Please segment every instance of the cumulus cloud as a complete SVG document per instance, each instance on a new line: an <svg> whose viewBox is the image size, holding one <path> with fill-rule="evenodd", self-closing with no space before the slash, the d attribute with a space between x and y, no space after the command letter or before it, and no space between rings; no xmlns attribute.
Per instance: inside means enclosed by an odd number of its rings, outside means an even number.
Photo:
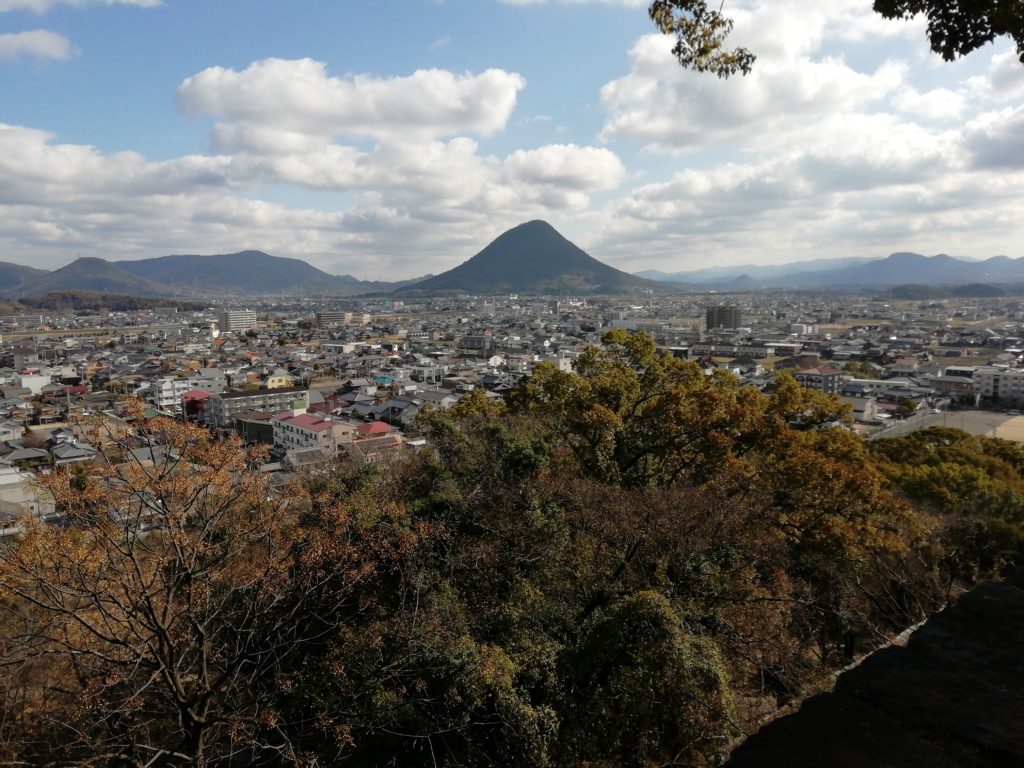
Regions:
<svg viewBox="0 0 1024 768"><path fill-rule="evenodd" d="M68 39L62 35L46 30L34 30L17 33L0 34L0 58L16 59L24 57L29 57L60 60L69 59L74 53L73 47Z"/></svg>
<svg viewBox="0 0 1024 768"><path fill-rule="evenodd" d="M984 114L969 122L965 128L964 139L974 167L982 169L1024 169L1024 107L1008 108L996 112Z"/></svg>
<svg viewBox="0 0 1024 768"><path fill-rule="evenodd" d="M855 109L885 97L901 84L904 69L896 63L887 63L868 74L858 72L840 59L829 56L820 59L777 62L760 61L751 75L723 81L680 69L660 35L641 37L631 52L631 70L629 74L602 87L601 100L607 114L602 134L605 139L634 138L664 149L691 149L742 139L745 143L827 114Z"/></svg>
<svg viewBox="0 0 1024 768"><path fill-rule="evenodd" d="M549 218L575 241L617 266L684 268L692 263L769 261L839 255L878 255L904 249L989 255L1024 233L1024 144L1024 69L999 47L979 54L962 81L920 73L915 57L925 43L919 26L880 22L863 0L730 0L737 41L758 52L754 74L725 81L680 70L663 35L636 39L621 75L586 97L602 110L600 136L578 133L562 143L524 146L506 133L514 125L566 122L555 105L543 102L546 115L514 114L526 80L502 68L462 73L429 68L400 77L331 74L325 64L311 60L266 59L241 68L210 67L183 81L175 94L183 114L213 119L208 152L155 163L137 153L103 151L22 126L0 126L0 247L11 258L50 254L58 264L100 242L110 255L149 256L182 251L228 251L251 245L283 255L302 256L331 271L389 279L445 269L467 258L503 229L531 218Z"/></svg>
<svg viewBox="0 0 1024 768"><path fill-rule="evenodd" d="M329 77L324 64L310 59L292 60L268 59L253 63L242 72L215 66L186 79L178 88L178 105L187 115L211 115L228 125L243 126L244 130L258 129L264 139L273 131L314 136L339 136L384 138L397 135L433 137L458 134L491 135L504 129L525 81L520 75L493 68L478 74L457 74L441 69L420 70L407 77L383 78L364 75L345 77Z"/></svg>

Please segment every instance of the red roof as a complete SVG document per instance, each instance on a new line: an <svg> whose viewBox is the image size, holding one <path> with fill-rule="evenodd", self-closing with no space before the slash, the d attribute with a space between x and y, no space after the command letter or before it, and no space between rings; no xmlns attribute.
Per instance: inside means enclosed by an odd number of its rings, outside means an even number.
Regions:
<svg viewBox="0 0 1024 768"><path fill-rule="evenodd" d="M363 435L381 435L392 431L392 427L386 423L378 421L368 423L357 426L356 431Z"/></svg>
<svg viewBox="0 0 1024 768"><path fill-rule="evenodd" d="M335 422L310 413L295 416L275 417L275 420L315 432L320 432L328 430L333 426Z"/></svg>
<svg viewBox="0 0 1024 768"><path fill-rule="evenodd" d="M205 390L197 389L186 391L182 396L183 400L194 401L199 401L207 399L213 396L214 393Z"/></svg>

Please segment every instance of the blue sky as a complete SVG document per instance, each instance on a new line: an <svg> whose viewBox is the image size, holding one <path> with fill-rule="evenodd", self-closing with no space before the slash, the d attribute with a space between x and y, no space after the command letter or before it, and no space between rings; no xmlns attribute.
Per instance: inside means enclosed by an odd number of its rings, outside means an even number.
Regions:
<svg viewBox="0 0 1024 768"><path fill-rule="evenodd" d="M1018 257L1024 219L1024 70L1006 43L989 47L951 65L927 51L921 22L893 23L875 17L867 0L730 0L725 9L736 18L735 39L760 55L753 76L728 81L681 71L670 56L671 40L654 34L643 0L388 0L376 3L320 0L0 0L0 259L52 268L84 255L118 259L256 249L303 258L331 272L385 280L441 271L464 261L504 229L531 218L544 218L593 255L623 269L683 270L719 264L774 263L822 257L883 256L900 249L981 258L1000 253Z"/></svg>

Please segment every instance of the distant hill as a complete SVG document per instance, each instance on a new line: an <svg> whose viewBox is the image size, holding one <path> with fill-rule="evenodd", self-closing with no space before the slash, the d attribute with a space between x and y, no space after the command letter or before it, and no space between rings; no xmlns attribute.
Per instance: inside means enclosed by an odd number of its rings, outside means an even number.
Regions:
<svg viewBox="0 0 1024 768"><path fill-rule="evenodd" d="M0 295L10 296L17 295L24 287L45 276L48 271L6 262L0 262Z"/></svg>
<svg viewBox="0 0 1024 768"><path fill-rule="evenodd" d="M82 257L59 269L42 275L38 278L18 288L4 291L7 295L14 296L43 294L55 291L96 291L138 296L165 296L175 292L167 286L138 276L124 270L117 264L93 257Z"/></svg>
<svg viewBox="0 0 1024 768"><path fill-rule="evenodd" d="M950 298L995 298L1007 296L1015 296L1024 294L1024 285L1019 284L1001 286L976 283L977 284L932 286L918 285L900 285L887 290L878 296L878 300L916 300Z"/></svg>
<svg viewBox="0 0 1024 768"><path fill-rule="evenodd" d="M696 270L668 273L655 270L648 270L635 273L637 276L662 282L694 283L698 285L707 284L723 284L738 277L745 276L751 280L761 283L791 274L809 272L831 272L872 261L868 258L840 258L836 259L817 259L808 261L769 265L750 265L709 267Z"/></svg>
<svg viewBox="0 0 1024 768"><path fill-rule="evenodd" d="M139 260L118 262L118 266L136 275L171 287L183 293L226 294L275 294L305 291L328 294L351 295L388 291L414 283L416 280L392 282L360 280L350 275L334 276L299 259L273 256L257 249L234 253L214 255L175 255Z"/></svg>
<svg viewBox="0 0 1024 768"><path fill-rule="evenodd" d="M548 223L535 219L505 232L469 260L449 271L397 291L395 295L414 294L422 295L451 292L482 293L621 293L636 288L660 287L657 283L633 276L604 264L593 258L561 235Z"/></svg>
<svg viewBox="0 0 1024 768"><path fill-rule="evenodd" d="M420 279L391 282L359 280L349 275L337 276L331 275L299 259L272 256L260 251L251 250L236 253L206 256L194 255L176 255L146 259L111 262L93 257L81 258L53 272L0 262L0 295L12 297L72 291L90 291L131 296L234 295L243 294L266 295L305 291L336 295L356 295L387 292L414 283Z"/></svg>
<svg viewBox="0 0 1024 768"><path fill-rule="evenodd" d="M671 279L691 282L708 289L727 289L731 280L736 280L738 285L745 285L746 289L787 287L792 288L877 288L908 285L937 286L999 285L1024 282L1024 258L1012 259L1006 256L997 256L981 261L969 261L942 254L930 257L910 252L899 252L882 259L855 259L819 260L766 267L715 267L691 272L665 273L650 271L637 274L661 280Z"/></svg>
<svg viewBox="0 0 1024 768"><path fill-rule="evenodd" d="M208 306L204 303L175 301L160 297L144 297L114 294L105 292L75 290L51 292L41 296L29 296L20 298L21 311L25 311L29 308L65 311L80 311L89 312L112 311L118 312L142 310L173 306L180 311L189 311L202 310Z"/></svg>
<svg viewBox="0 0 1024 768"><path fill-rule="evenodd" d="M175 255L139 260L118 262L119 267L139 277L179 289L184 292L269 294L300 290L320 290L328 292L336 288L352 285L349 281L326 273L299 259L272 256L261 251L249 250L236 253L215 255Z"/></svg>
<svg viewBox="0 0 1024 768"><path fill-rule="evenodd" d="M1019 283L1024 281L1024 259L1011 259L1005 256L998 256L982 261L968 261L941 254L930 257L915 253L902 252L892 254L886 258L825 273L797 273L773 280L770 284L806 287L876 287L912 284L923 285L950 285Z"/></svg>

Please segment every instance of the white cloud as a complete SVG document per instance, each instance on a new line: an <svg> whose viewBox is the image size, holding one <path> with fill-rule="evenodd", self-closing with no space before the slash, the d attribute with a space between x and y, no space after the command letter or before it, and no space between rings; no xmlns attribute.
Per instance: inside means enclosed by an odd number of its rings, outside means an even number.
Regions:
<svg viewBox="0 0 1024 768"><path fill-rule="evenodd" d="M315 145L299 145L297 152L261 153L249 151L151 162L133 151L106 154L90 146L59 143L46 131L0 124L0 244L9 259L44 252L58 265L101 244L103 255L135 257L185 251L224 252L254 245L274 253L305 257L326 268L372 276L405 276L453 266L487 243L479 240L530 218L586 209L592 193L615 187L624 175L623 163L608 149L563 144L514 152L505 159L482 154L476 141L467 137L419 142L382 141L369 151L323 141ZM264 188L281 184L349 194L352 201L337 212L302 209L256 199Z"/></svg>
<svg viewBox="0 0 1024 768"><path fill-rule="evenodd" d="M964 133L964 140L974 166L983 169L1024 169L1024 106L1014 108L1008 107L997 112L984 114L967 123Z"/></svg>
<svg viewBox="0 0 1024 768"><path fill-rule="evenodd" d="M901 112L929 121L956 120L964 114L968 106L965 94L961 91L955 91L948 88L936 88L923 93L910 86L904 86L894 96L892 102L894 107Z"/></svg>
<svg viewBox="0 0 1024 768"><path fill-rule="evenodd" d="M589 191L611 189L618 185L625 176L625 169L620 159L608 149L568 145L551 145L532 150L517 150L504 161L504 168L511 178L530 184L548 185L572 189Z"/></svg>
<svg viewBox="0 0 1024 768"><path fill-rule="evenodd" d="M69 59L74 53L73 47L68 39L62 35L46 30L34 30L17 33L0 34L0 58L15 59L25 57L46 58L60 60Z"/></svg>
<svg viewBox="0 0 1024 768"><path fill-rule="evenodd" d="M1011 49L994 54L991 58L988 73L969 78L966 83L966 90L970 97L989 101L1004 102L1015 100L1024 96L1024 69L1015 51Z"/></svg>
<svg viewBox="0 0 1024 768"><path fill-rule="evenodd" d="M629 74L602 87L601 99L607 114L602 134L605 139L634 138L662 148L692 149L729 141L750 141L801 125L824 115L855 109L883 98L901 84L904 69L896 63L885 63L870 74L860 73L837 58L759 60L752 74L724 81L681 69L671 55L663 37L654 35L641 38L631 51L631 70Z"/></svg>
<svg viewBox="0 0 1024 768"><path fill-rule="evenodd" d="M493 68L478 74L456 74L440 69L420 70L407 77L381 78L365 75L330 77L324 64L310 59L294 60L268 59L254 63L241 72L214 66L186 79L178 88L178 104L187 115L212 115L226 124L260 129L265 140L271 131L329 137L342 135L379 138L399 135L429 137L466 134L489 136L504 129L525 81L520 75Z"/></svg>

